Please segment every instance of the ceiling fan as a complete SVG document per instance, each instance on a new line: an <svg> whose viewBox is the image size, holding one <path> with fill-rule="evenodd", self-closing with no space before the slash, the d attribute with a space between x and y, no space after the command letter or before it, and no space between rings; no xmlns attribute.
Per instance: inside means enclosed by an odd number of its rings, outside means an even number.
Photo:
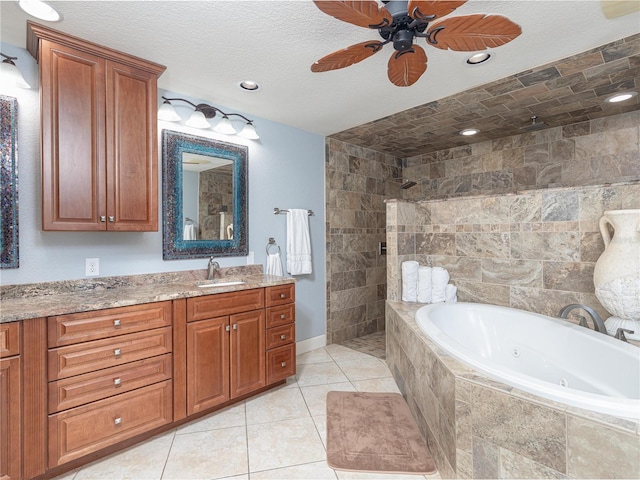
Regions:
<svg viewBox="0 0 640 480"><path fill-rule="evenodd" d="M446 50L465 51L478 51L506 44L521 34L521 27L504 16L479 14L443 18L468 1L466 0L413 0L407 1L391 0L383 1L384 6L380 6L376 0L351 1L347 0L312 0L321 11L338 19L358 26L377 30L382 40L373 40L362 42L324 56L311 66L311 72L322 72L343 68L359 62L380 51L385 44L392 43L394 50L388 63L388 78L395 85L404 87L413 85L427 69L427 57L423 48L413 42L419 38L424 38L427 45Z"/></svg>

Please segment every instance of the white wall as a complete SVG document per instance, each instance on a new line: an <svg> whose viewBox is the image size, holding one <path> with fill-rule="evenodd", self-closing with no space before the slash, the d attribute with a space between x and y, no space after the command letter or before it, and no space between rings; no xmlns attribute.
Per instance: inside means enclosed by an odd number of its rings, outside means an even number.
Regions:
<svg viewBox="0 0 640 480"><path fill-rule="evenodd" d="M0 42L2 53L19 57L16 63L26 79L36 89L4 91L0 93L18 98L19 239L20 268L0 270L0 284L4 285L85 278L85 258L100 258L100 276L130 275L206 268L206 259L163 261L162 256L162 231L141 233L117 232L45 232L41 230L41 214L38 75L36 62L26 50ZM310 221L314 274L299 277L296 287L297 341L325 334L324 160L324 137L260 118L254 118L254 123L261 138L257 141L215 134L168 122L159 122L158 133L165 128L247 145L249 149L248 230L249 250L254 252L255 263L265 264L266 256L265 247L269 237L275 237L284 254L286 250L286 219L284 215L273 215L273 207L313 209L316 214ZM223 257L218 259L221 267L247 264L247 257ZM159 162L159 206L162 205L161 156ZM181 98L179 93L162 91L158 93ZM176 109L186 120L188 109ZM188 98L196 103L212 101ZM225 111L231 109L215 105Z"/></svg>

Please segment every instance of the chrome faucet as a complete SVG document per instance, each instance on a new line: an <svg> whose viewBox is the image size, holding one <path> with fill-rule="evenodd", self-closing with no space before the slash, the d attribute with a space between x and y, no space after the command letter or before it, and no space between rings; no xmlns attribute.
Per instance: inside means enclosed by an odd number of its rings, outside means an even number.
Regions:
<svg viewBox="0 0 640 480"><path fill-rule="evenodd" d="M213 256L211 256L208 263L207 272L207 280L213 280L215 276L215 272L220 268L219 262L215 261Z"/></svg>
<svg viewBox="0 0 640 480"><path fill-rule="evenodd" d="M603 320L596 311L589 307L585 305L579 304L569 304L561 309L559 313L559 318L567 319L570 312L575 309L581 309L587 312L591 317L593 321L594 326L594 330L603 334L607 335L607 331ZM586 320L582 317L579 324L582 326L587 327Z"/></svg>
<svg viewBox="0 0 640 480"><path fill-rule="evenodd" d="M628 343L628 339L626 338L625 333L628 334L634 334L635 332L631 330L623 328L618 328L615 335L615 338L623 341Z"/></svg>

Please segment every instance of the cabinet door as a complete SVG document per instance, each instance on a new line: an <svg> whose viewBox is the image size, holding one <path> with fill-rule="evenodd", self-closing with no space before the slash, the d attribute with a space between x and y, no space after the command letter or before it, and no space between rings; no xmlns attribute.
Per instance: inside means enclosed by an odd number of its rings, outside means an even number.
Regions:
<svg viewBox="0 0 640 480"><path fill-rule="evenodd" d="M229 317L221 317L187 324L187 414L190 415L222 403L229 400L229 333L226 329L229 325Z"/></svg>
<svg viewBox="0 0 640 480"><path fill-rule="evenodd" d="M21 407L22 403L21 394L20 369L20 356L6 359L0 360L0 480L19 479L21 466L21 445L22 441L21 428Z"/></svg>
<svg viewBox="0 0 640 480"><path fill-rule="evenodd" d="M106 229L106 223L100 220L106 214L104 127L105 110L104 97L104 77L105 61L99 57L48 41L43 39L40 49L42 146L42 230L94 231Z"/></svg>
<svg viewBox="0 0 640 480"><path fill-rule="evenodd" d="M265 360L264 356L265 346L265 320L264 309L230 316L231 329L230 358L231 397L234 398L258 389L265 385Z"/></svg>
<svg viewBox="0 0 640 480"><path fill-rule="evenodd" d="M107 60L106 65L106 103L107 189L108 230L125 231L158 231L157 185L157 122L156 118L157 92L157 77L151 73Z"/></svg>

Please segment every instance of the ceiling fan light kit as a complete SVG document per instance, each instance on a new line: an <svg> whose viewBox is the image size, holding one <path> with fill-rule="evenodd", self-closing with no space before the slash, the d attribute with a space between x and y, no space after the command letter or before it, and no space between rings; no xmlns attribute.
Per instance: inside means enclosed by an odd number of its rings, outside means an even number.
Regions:
<svg viewBox="0 0 640 480"><path fill-rule="evenodd" d="M475 14L448 18L443 18L468 1L458 0L446 1L438 0L382 1L385 5L381 6L374 0L355 1L343 0L313 0L317 7L325 13L339 20L362 27L377 30L382 40L373 40L356 44L322 57L311 66L312 72L321 72L343 68L359 62L378 52L387 44L391 43L394 49L388 63L388 78L395 85L404 87L413 85L427 69L427 56L423 48L415 43L416 39L424 38L426 44L443 50L466 51L480 51L501 46L513 40L521 34L521 27L505 17L498 15ZM482 63L491 56L487 53L485 57L474 63Z"/></svg>
<svg viewBox="0 0 640 480"><path fill-rule="evenodd" d="M227 135L237 135L247 139L258 140L259 136L252 121L243 115L236 113L226 113L216 107L202 103L197 105L188 100L180 98L169 98L162 96L163 102L158 111L158 119L165 121L176 122L181 121L181 117L176 112L171 102L176 101L184 102L194 108L194 111L185 123L188 126L195 128L204 129L212 127L209 120L219 115L223 116L213 128L215 132ZM245 123L244 127L238 132L229 118L231 116L236 116L241 118Z"/></svg>

